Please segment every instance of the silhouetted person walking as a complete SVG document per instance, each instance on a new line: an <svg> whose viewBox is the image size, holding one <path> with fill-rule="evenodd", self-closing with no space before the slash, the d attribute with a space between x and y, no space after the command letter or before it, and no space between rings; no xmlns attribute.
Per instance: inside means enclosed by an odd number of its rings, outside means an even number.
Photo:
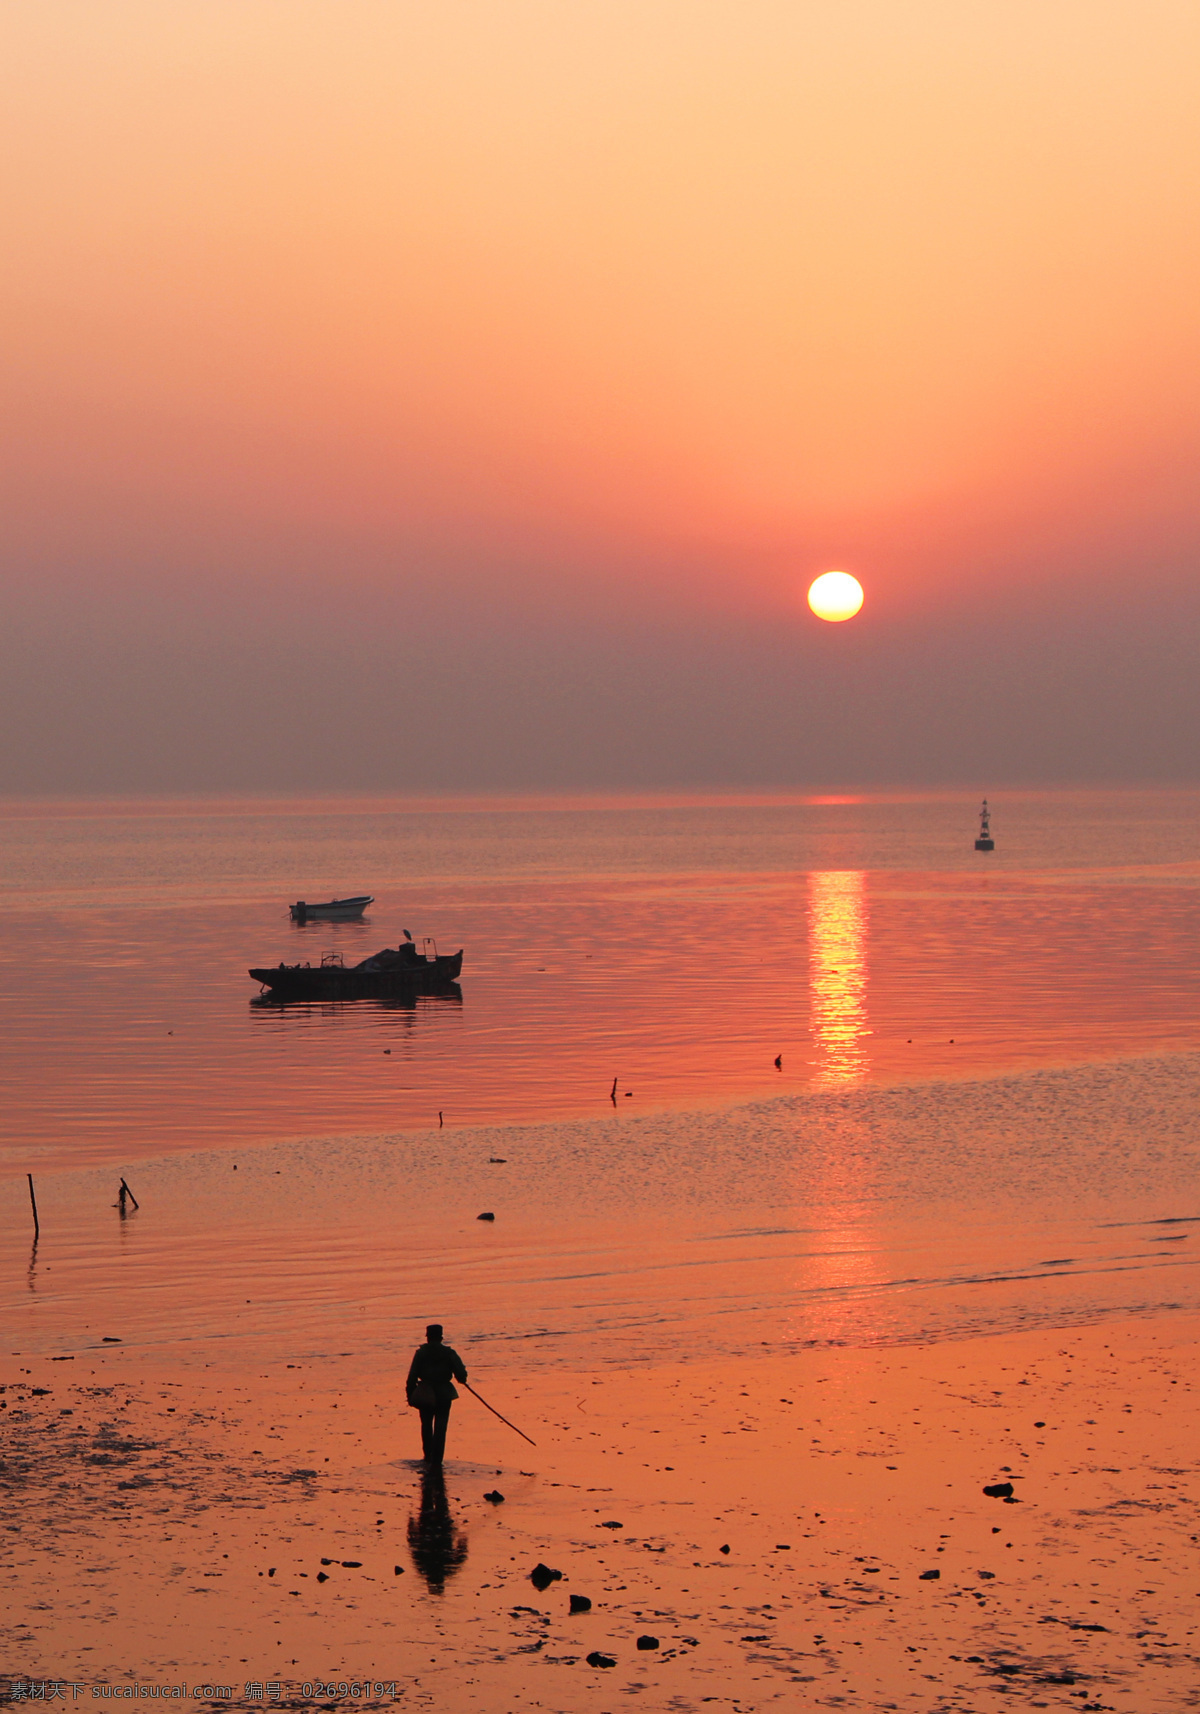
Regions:
<svg viewBox="0 0 1200 1714"><path fill-rule="evenodd" d="M443 1327L439 1324L430 1324L426 1330L426 1343L417 1349L411 1363L406 1385L407 1403L420 1411L423 1453L427 1465L441 1465L444 1458L446 1435L451 1404L458 1395L452 1379L467 1382L467 1372L458 1354L443 1342Z"/></svg>

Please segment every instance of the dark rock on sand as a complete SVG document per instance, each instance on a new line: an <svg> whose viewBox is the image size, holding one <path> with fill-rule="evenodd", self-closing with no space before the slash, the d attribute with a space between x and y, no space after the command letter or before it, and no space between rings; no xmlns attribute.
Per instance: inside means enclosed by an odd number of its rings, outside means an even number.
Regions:
<svg viewBox="0 0 1200 1714"><path fill-rule="evenodd" d="M636 1648L640 1651L656 1650L660 1646L658 1638L650 1635L641 1635L636 1640Z"/></svg>
<svg viewBox="0 0 1200 1714"><path fill-rule="evenodd" d="M936 1569L931 1569L920 1573L920 1580L926 1580L931 1581L940 1579L940 1570Z"/></svg>
<svg viewBox="0 0 1200 1714"><path fill-rule="evenodd" d="M1010 1498L1013 1494L1013 1484L1009 1482L1003 1482L983 1486L983 1492L985 1496L1002 1499Z"/></svg>
<svg viewBox="0 0 1200 1714"><path fill-rule="evenodd" d="M483 1498L495 1505L497 1504L504 1503L505 1497L498 1489L484 1493Z"/></svg>
<svg viewBox="0 0 1200 1714"><path fill-rule="evenodd" d="M598 1651L594 1651L586 1657L587 1665L598 1668L609 1668L616 1666L616 1658Z"/></svg>
<svg viewBox="0 0 1200 1714"><path fill-rule="evenodd" d="M477 1220L491 1222L495 1220L495 1216L494 1212L484 1212L477 1215Z"/></svg>
<svg viewBox="0 0 1200 1714"><path fill-rule="evenodd" d="M731 1551L730 1544L722 1544L718 1551L727 1556Z"/></svg>
<svg viewBox="0 0 1200 1714"><path fill-rule="evenodd" d="M590 1611L592 1607L592 1602L590 1598L577 1594L571 1594L569 1598L569 1610L571 1614L581 1613Z"/></svg>
<svg viewBox="0 0 1200 1714"><path fill-rule="evenodd" d="M329 1574L323 1571L316 1574L316 1580L320 1583L329 1580Z"/></svg>
<svg viewBox="0 0 1200 1714"><path fill-rule="evenodd" d="M561 1580L563 1575L561 1571L547 1566L540 1561L530 1573L530 1579L539 1592L545 1589L554 1581Z"/></svg>
<svg viewBox="0 0 1200 1714"><path fill-rule="evenodd" d="M355 1561L341 1561L343 1568L350 1568L354 1569L361 1568L363 1562Z"/></svg>

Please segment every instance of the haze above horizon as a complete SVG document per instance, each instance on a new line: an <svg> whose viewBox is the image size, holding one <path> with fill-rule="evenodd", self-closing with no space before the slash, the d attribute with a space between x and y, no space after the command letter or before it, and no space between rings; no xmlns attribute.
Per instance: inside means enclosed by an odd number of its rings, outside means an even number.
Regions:
<svg viewBox="0 0 1200 1714"><path fill-rule="evenodd" d="M1196 779L1200 403L1200 115L1194 99L1200 13L1174 0L964 6L957 0L728 1L376 0L259 0L234 8L118 0L97 11L50 0L0 20L0 111L8 221L0 616L1 793L604 792ZM835 567L859 577L867 602L852 622L825 626L804 608L812 578Z"/></svg>

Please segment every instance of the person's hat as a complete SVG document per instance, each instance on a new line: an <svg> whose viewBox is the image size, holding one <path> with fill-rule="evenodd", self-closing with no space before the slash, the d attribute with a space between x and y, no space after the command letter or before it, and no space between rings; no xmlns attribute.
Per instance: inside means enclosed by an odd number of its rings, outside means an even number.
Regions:
<svg viewBox="0 0 1200 1714"><path fill-rule="evenodd" d="M427 1340L435 1337L440 1339L443 1333L443 1328L441 1324L429 1324L426 1329Z"/></svg>

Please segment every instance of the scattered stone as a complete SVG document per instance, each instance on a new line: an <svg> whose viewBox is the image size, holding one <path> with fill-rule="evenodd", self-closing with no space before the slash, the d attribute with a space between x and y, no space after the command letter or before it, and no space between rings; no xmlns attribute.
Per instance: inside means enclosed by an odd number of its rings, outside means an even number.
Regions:
<svg viewBox="0 0 1200 1714"><path fill-rule="evenodd" d="M118 1336L103 1336L101 1342L110 1343L118 1343L124 1341Z"/></svg>
<svg viewBox="0 0 1200 1714"><path fill-rule="evenodd" d="M495 1221L495 1214L492 1212L484 1212L477 1215L477 1220L491 1222Z"/></svg>
<svg viewBox="0 0 1200 1714"><path fill-rule="evenodd" d="M322 1566L328 1566L336 1563L330 1558L322 1557L320 1561Z"/></svg>
<svg viewBox="0 0 1200 1714"><path fill-rule="evenodd" d="M727 1556L731 1551L730 1544L722 1544L718 1551Z"/></svg>
<svg viewBox="0 0 1200 1714"><path fill-rule="evenodd" d="M276 1567L268 1568L267 1575L269 1577L274 1577L276 1573Z"/></svg>
<svg viewBox="0 0 1200 1714"><path fill-rule="evenodd" d="M483 1498L495 1505L504 1503L505 1497L499 1490L492 1490L484 1494Z"/></svg>
<svg viewBox="0 0 1200 1714"><path fill-rule="evenodd" d="M530 1574L530 1579L539 1592L545 1589L554 1581L562 1580L562 1571L547 1566L539 1561Z"/></svg>
<svg viewBox="0 0 1200 1714"><path fill-rule="evenodd" d="M587 1612L592 1609L592 1602L590 1598L577 1594L571 1594L569 1598L569 1612L573 1614Z"/></svg>
<svg viewBox="0 0 1200 1714"><path fill-rule="evenodd" d="M596 1527L602 1527L610 1529L620 1529L624 1527L622 1522L617 1520L606 1520Z"/></svg>
<svg viewBox="0 0 1200 1714"><path fill-rule="evenodd" d="M323 1571L316 1574L316 1580L320 1583L329 1580L329 1574Z"/></svg>
<svg viewBox="0 0 1200 1714"><path fill-rule="evenodd" d="M1038 1421L1034 1423L1034 1428L1044 1428L1046 1425L1044 1421Z"/></svg>
<svg viewBox="0 0 1200 1714"><path fill-rule="evenodd" d="M32 1396L48 1396L50 1392L50 1389L38 1387L32 1387L31 1392Z"/></svg>
<svg viewBox="0 0 1200 1714"><path fill-rule="evenodd" d="M489 1164L507 1164L507 1157L489 1157Z"/></svg>
<svg viewBox="0 0 1200 1714"><path fill-rule="evenodd" d="M394 1568L394 1575L400 1575L404 1574L404 1567L397 1565Z"/></svg>
<svg viewBox="0 0 1200 1714"><path fill-rule="evenodd" d="M920 1574L920 1580L924 1580L931 1581L940 1579L940 1569L931 1569L925 1571Z"/></svg>
<svg viewBox="0 0 1200 1714"><path fill-rule="evenodd" d="M1001 1499L1006 1499L1013 1496L1013 1485L1010 1481L983 1486L983 1492L986 1496Z"/></svg>
<svg viewBox="0 0 1200 1714"><path fill-rule="evenodd" d="M594 1651L586 1657L587 1664L596 1668L610 1668L615 1667L616 1663L615 1657L598 1651Z"/></svg>
<svg viewBox="0 0 1200 1714"><path fill-rule="evenodd" d="M660 1646L658 1638L648 1634L640 1636L636 1639L636 1648L640 1651L656 1650Z"/></svg>
<svg viewBox="0 0 1200 1714"><path fill-rule="evenodd" d="M342 1561L341 1564L343 1568L349 1568L354 1569L361 1568L363 1562L355 1561Z"/></svg>

